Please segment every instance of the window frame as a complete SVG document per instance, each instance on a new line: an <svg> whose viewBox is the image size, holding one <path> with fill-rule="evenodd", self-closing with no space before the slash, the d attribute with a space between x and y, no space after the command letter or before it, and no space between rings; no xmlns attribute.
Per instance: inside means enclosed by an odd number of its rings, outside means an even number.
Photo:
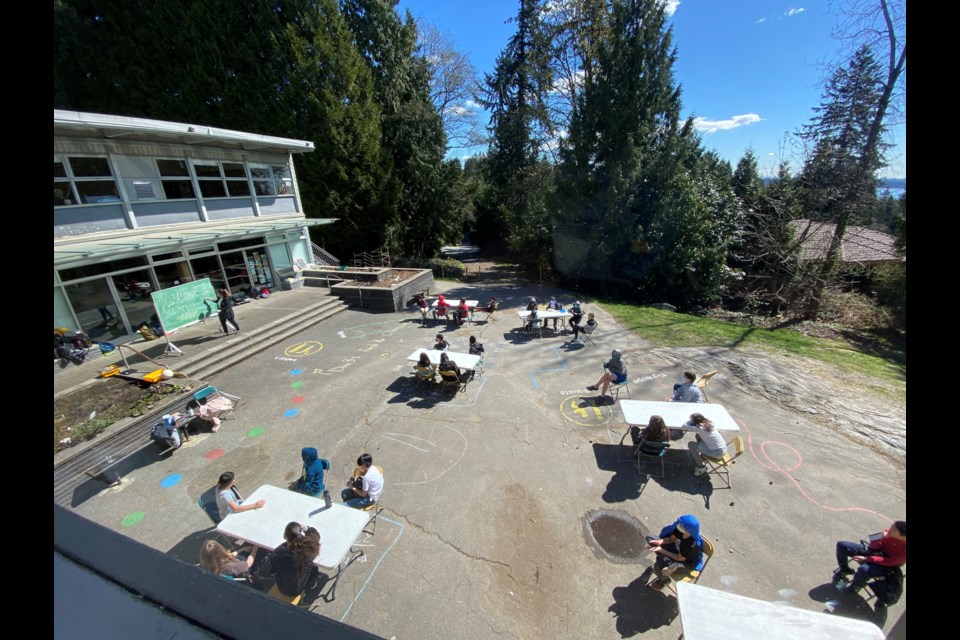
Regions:
<svg viewBox="0 0 960 640"><path fill-rule="evenodd" d="M72 154L54 153L54 165L60 164L64 175L54 175L54 188L68 188L71 202L66 203L54 204L54 208L84 206L97 206L117 204L122 204L123 200L122 194L109 156L92 154ZM77 159L90 158L104 161L109 175L92 175L76 176L71 163L71 158ZM96 184L111 185L113 194L92 194L96 197L114 198L95 202L85 202L84 199L91 197L83 187L87 185L98 185Z"/></svg>

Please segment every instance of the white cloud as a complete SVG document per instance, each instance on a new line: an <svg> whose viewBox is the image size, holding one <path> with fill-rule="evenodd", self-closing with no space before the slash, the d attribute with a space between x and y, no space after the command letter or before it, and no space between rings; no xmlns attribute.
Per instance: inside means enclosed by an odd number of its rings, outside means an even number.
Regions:
<svg viewBox="0 0 960 640"><path fill-rule="evenodd" d="M707 133L714 133L721 130L727 130L749 125L761 121L760 115L752 114L733 115L732 118L725 120L709 120L705 118L695 118L694 125L697 130Z"/></svg>
<svg viewBox="0 0 960 640"><path fill-rule="evenodd" d="M454 105L450 107L450 111L456 114L461 116L466 115L470 113L470 109L463 106L458 105Z"/></svg>
<svg viewBox="0 0 960 640"><path fill-rule="evenodd" d="M801 13L805 11L805 8L801 7L799 8L792 8L788 10L783 14L788 17L792 17Z"/></svg>
<svg viewBox="0 0 960 640"><path fill-rule="evenodd" d="M767 18L761 18L757 20L756 19L755 24L761 24L767 21Z"/></svg>
<svg viewBox="0 0 960 640"><path fill-rule="evenodd" d="M476 110L481 109L481 105L474 101L470 99L465 101L463 106L469 109Z"/></svg>
<svg viewBox="0 0 960 640"><path fill-rule="evenodd" d="M680 0L664 0L665 10L665 15L668 17L672 16L676 11L680 4Z"/></svg>

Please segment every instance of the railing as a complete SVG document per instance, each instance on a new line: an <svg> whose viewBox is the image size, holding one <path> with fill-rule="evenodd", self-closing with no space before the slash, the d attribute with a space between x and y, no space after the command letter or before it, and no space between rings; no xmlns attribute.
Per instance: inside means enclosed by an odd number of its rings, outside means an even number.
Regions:
<svg viewBox="0 0 960 640"><path fill-rule="evenodd" d="M311 242L313 258L314 263L318 265L339 266L341 261L316 244Z"/></svg>
<svg viewBox="0 0 960 640"><path fill-rule="evenodd" d="M363 252L358 254L354 254L352 261L353 267L364 267L368 268L377 267L389 267L391 262L389 252L385 250L379 249L371 252Z"/></svg>

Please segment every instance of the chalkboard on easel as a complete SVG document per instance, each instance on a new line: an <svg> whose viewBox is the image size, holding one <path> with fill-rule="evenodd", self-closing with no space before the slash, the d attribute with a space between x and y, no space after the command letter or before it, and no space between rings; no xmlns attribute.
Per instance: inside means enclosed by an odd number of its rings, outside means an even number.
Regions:
<svg viewBox="0 0 960 640"><path fill-rule="evenodd" d="M202 321L216 314L217 310L216 303L210 300L217 298L209 278L202 279L154 292L151 295L161 324L165 332L170 332Z"/></svg>

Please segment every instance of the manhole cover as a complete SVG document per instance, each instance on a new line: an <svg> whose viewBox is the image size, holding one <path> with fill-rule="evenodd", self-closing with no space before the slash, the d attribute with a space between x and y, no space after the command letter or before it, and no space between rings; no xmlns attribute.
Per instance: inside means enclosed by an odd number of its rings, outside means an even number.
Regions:
<svg viewBox="0 0 960 640"><path fill-rule="evenodd" d="M631 564L642 563L649 559L645 537L647 533L641 523L635 518L623 512L605 509L589 512L584 519L584 528L587 541L598 555L619 564Z"/></svg>

